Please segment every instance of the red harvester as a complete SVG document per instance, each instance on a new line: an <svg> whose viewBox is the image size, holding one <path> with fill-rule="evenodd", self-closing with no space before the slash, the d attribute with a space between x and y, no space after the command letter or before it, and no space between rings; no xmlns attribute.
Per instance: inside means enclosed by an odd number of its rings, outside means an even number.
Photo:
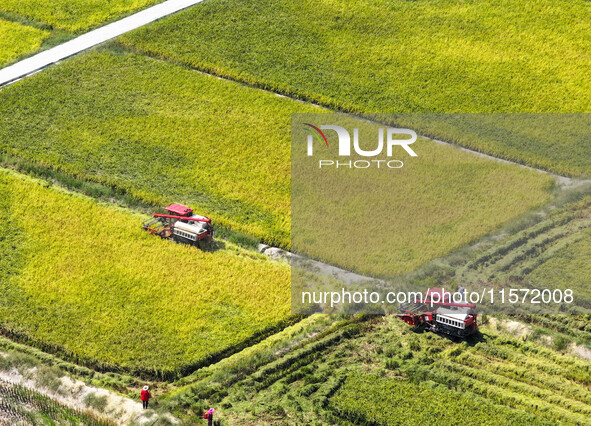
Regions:
<svg viewBox="0 0 591 426"><path fill-rule="evenodd" d="M204 216L193 214L193 209L183 205L174 203L164 208L169 214L155 213L152 219L143 222L142 228L154 235L188 244L195 245L201 248L206 248L208 244L212 242L214 233L213 227L211 224L211 219Z"/></svg>
<svg viewBox="0 0 591 426"><path fill-rule="evenodd" d="M402 304L400 307L400 313L396 316L411 326L424 327L428 330L443 334L464 338L478 331L477 318L477 314L474 312L475 304L452 303L452 294L439 288L430 288L425 293L423 300L412 303Z"/></svg>

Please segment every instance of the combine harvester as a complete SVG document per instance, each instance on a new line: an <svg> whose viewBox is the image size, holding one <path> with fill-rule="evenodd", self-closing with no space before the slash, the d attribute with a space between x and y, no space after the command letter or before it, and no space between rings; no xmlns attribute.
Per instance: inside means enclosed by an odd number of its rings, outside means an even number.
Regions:
<svg viewBox="0 0 591 426"><path fill-rule="evenodd" d="M476 305L472 304L453 303L452 298L452 294L439 288L431 288L426 291L422 302L409 303L400 305L400 313L396 316L408 324L420 328L424 327L427 330L456 337L465 338L477 332L478 330L477 319L477 315L474 311Z"/></svg>
<svg viewBox="0 0 591 426"><path fill-rule="evenodd" d="M214 231L210 218L204 216L193 214L193 209L183 205L174 203L164 208L168 214L155 213L152 218L142 223L142 228L153 235L183 243L197 246L202 249L206 249L213 240Z"/></svg>

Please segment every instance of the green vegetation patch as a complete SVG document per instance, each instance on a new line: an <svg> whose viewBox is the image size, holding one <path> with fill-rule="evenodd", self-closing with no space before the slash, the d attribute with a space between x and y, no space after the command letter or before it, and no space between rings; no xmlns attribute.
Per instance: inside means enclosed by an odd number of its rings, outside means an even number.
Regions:
<svg viewBox="0 0 591 426"><path fill-rule="evenodd" d="M168 378L193 366L205 364L220 354L242 346L245 342L282 324L289 316L289 267L231 247L213 252L204 252L192 247L153 237L140 229L141 221L146 217L102 205L86 197L60 192L4 170L0 175L0 188L3 195L0 207L0 243L2 268L0 284L0 321L2 332L49 351L57 351L87 366L109 369L120 367L134 373Z"/></svg>
<svg viewBox="0 0 591 426"><path fill-rule="evenodd" d="M467 341L458 342L429 332L417 332L394 316L357 318L355 322L341 322L319 333L308 333L307 339L290 348L279 347L269 356L260 351L236 355L234 363L221 363L209 369L209 373L201 371L190 377L196 382L170 395L164 404L181 416L192 412L198 416L204 407L215 406L218 418L228 424L336 424L375 425L428 423L434 419L446 424L474 423L488 425L521 424L551 425L556 423L574 425L587 423L591 410L591 397L588 390L591 383L591 368L588 361L570 356L529 341L499 334L493 327L481 325L482 333Z"/></svg>
<svg viewBox="0 0 591 426"><path fill-rule="evenodd" d="M573 243L562 248L557 252L543 264L533 271L528 278L529 282L540 287L554 289L574 289L577 298L580 303L582 298L585 302L586 306L591 306L591 293L589 277L591 277L591 245L591 229L587 229L581 236L580 240Z"/></svg>
<svg viewBox="0 0 591 426"><path fill-rule="evenodd" d="M3 0L0 4L0 11L11 13L50 25L53 27L73 32L87 29L108 20L124 14L163 1L161 0L110 0L106 1L100 0Z"/></svg>
<svg viewBox="0 0 591 426"><path fill-rule="evenodd" d="M414 424L420 423L427 424L436 419L438 423L456 424L469 413L470 422L486 425L503 425L531 419L515 411L506 409L480 398L476 398L472 392L455 392L443 385L420 383L414 383L408 380L394 379L367 374L357 374L349 377L331 400L332 405L336 413L358 425L398 425L403 423Z"/></svg>
<svg viewBox="0 0 591 426"><path fill-rule="evenodd" d="M377 125L337 114L333 116L319 115L301 115L293 124L294 140L303 142L293 147L292 179L292 246L294 250L345 268L373 276L387 277L411 271L431 260L451 252L551 199L549 191L555 181L549 175L499 162L421 138L411 146L418 156L410 157L400 146L393 149L392 156L363 157L353 153L346 159L336 156L337 133L326 131L329 148L317 144L313 158L307 155L303 122L331 122L349 129L356 128L366 148L373 147L378 134ZM330 166L319 167L319 159L365 164L368 159L382 162L382 167L353 168ZM401 160L405 166L391 170L384 164L391 159Z"/></svg>
<svg viewBox="0 0 591 426"><path fill-rule="evenodd" d="M537 217L537 222L500 242L484 248L461 268L458 268L454 279L473 290L475 286L495 286L507 284L519 284L522 288L549 289L551 293L556 289L573 290L574 300L572 304L563 304L562 309L567 312L585 309L585 313L591 306L591 291L589 287L591 244L591 197L587 196L580 201L571 203L560 209L553 210L546 217Z"/></svg>
<svg viewBox="0 0 591 426"><path fill-rule="evenodd" d="M189 70L173 64L135 55L118 56L106 53L94 53L65 63L0 91L0 148L13 154L84 178L124 189L131 195L157 205L173 202L181 202L195 207L197 212L211 216L216 223L262 238L268 243L288 246L290 218L290 141L289 124L292 111L316 112L320 109Z"/></svg>
<svg viewBox="0 0 591 426"><path fill-rule="evenodd" d="M3 20L0 19L0 66L12 61L23 55L30 53L38 49L43 41L50 35L50 32Z"/></svg>
<svg viewBox="0 0 591 426"><path fill-rule="evenodd" d="M591 8L589 2L557 0L526 0L517 8L511 0L491 3L478 2L381 0L293 1L285 0L216 0L188 10L122 37L123 42L160 57L178 60L190 66L342 110L363 113L388 112L589 112L591 108L591 74L588 70L591 59ZM541 147L501 139L492 144L475 142L474 147L495 155L528 164L538 164L539 158L548 157L541 165L557 172L573 169L571 163L588 156L589 144L570 145L556 137L556 145ZM573 172L585 175L591 174L591 164ZM569 152L568 159L562 158L565 150Z"/></svg>

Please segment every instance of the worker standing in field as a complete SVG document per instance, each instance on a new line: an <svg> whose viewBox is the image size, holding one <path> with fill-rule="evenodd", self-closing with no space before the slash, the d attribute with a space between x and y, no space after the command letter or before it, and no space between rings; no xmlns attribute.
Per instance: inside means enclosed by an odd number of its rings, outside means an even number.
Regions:
<svg viewBox="0 0 591 426"><path fill-rule="evenodd" d="M151 397L151 395L149 391L149 386L145 385L143 388L140 395L141 401L142 399L143 408L146 409L148 408L149 400Z"/></svg>
<svg viewBox="0 0 591 426"><path fill-rule="evenodd" d="M203 417L208 420L208 426L213 426L213 414L215 410L214 408L211 408L207 411L205 411Z"/></svg>

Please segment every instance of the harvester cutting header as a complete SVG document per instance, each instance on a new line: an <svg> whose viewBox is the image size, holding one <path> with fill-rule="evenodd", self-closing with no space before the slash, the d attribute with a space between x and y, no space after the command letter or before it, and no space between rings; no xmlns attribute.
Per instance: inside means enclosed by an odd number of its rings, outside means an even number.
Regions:
<svg viewBox="0 0 591 426"><path fill-rule="evenodd" d="M164 208L168 213L155 213L151 219L143 222L142 228L153 235L183 243L197 246L203 249L207 247L213 240L214 231L210 218L201 215L193 214L193 209L183 205L174 203Z"/></svg>

